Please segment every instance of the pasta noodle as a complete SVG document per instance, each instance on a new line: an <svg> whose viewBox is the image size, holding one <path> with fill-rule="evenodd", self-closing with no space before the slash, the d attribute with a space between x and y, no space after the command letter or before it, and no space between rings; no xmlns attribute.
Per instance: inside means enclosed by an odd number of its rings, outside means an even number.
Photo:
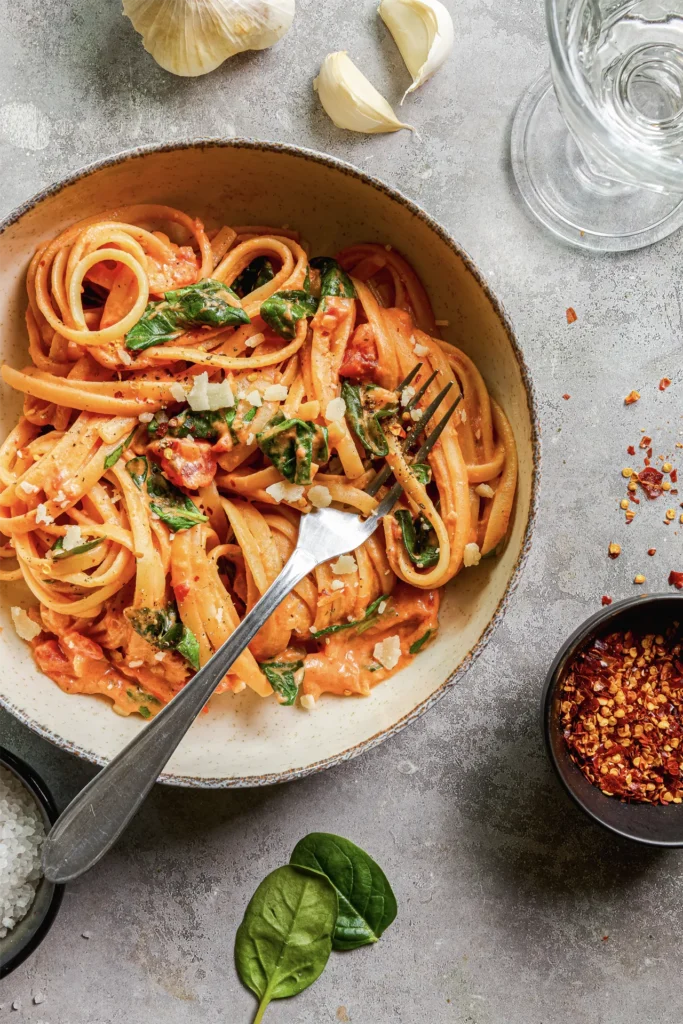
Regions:
<svg viewBox="0 0 683 1024"><path fill-rule="evenodd" d="M507 535L517 479L516 445L508 422L471 359L441 338L425 288L407 261L389 246L359 243L331 257L311 258L297 232L257 225L206 229L199 219L163 205L134 205L80 221L38 249L29 266L26 323L31 364L22 370L3 365L3 381L24 395L23 415L0 448L0 581L24 580L38 603L22 626L40 669L67 691L105 696L119 714L149 717L159 710L217 650L276 577L296 544L300 516L330 504L367 516L379 501L365 490L385 461L405 492L381 529L356 552L316 568L281 604L220 684L219 692L244 690L291 705L301 694L307 707L322 694L362 695L408 662L436 633L441 589L457 574L495 551ZM459 406L423 465L403 443L423 411L448 382ZM445 409L440 406L423 430L434 429ZM408 387L399 388L418 362L420 367Z"/></svg>

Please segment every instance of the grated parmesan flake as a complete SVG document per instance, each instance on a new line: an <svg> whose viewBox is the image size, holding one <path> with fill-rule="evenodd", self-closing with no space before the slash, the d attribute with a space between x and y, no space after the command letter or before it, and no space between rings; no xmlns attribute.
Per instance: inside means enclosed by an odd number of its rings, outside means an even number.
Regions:
<svg viewBox="0 0 683 1024"><path fill-rule="evenodd" d="M416 422L421 418L422 414L422 410L418 408L413 408L410 412L411 419Z"/></svg>
<svg viewBox="0 0 683 1024"><path fill-rule="evenodd" d="M150 423L154 418L154 414L151 412L141 413L138 417L139 423Z"/></svg>
<svg viewBox="0 0 683 1024"><path fill-rule="evenodd" d="M404 407L408 405L415 395L415 388L410 386L403 388L400 398L401 406Z"/></svg>
<svg viewBox="0 0 683 1024"><path fill-rule="evenodd" d="M176 382L170 385L169 390L173 399L177 402L185 402L187 397L188 391L182 384Z"/></svg>
<svg viewBox="0 0 683 1024"><path fill-rule="evenodd" d="M414 354L419 358L423 357L429 354L430 349L426 346L418 343L416 343L413 348Z"/></svg>
<svg viewBox="0 0 683 1024"><path fill-rule="evenodd" d="M397 634L376 643L373 652L373 656L385 669L390 670L396 667L401 656L401 649L400 638Z"/></svg>
<svg viewBox="0 0 683 1024"><path fill-rule="evenodd" d="M283 501L290 502L296 502L300 500L304 493L304 487L300 485L296 485L285 481L280 481L269 486L264 490L278 503Z"/></svg>
<svg viewBox="0 0 683 1024"><path fill-rule="evenodd" d="M335 579L330 583L331 590L336 591L344 589L345 585L342 580Z"/></svg>
<svg viewBox="0 0 683 1024"><path fill-rule="evenodd" d="M54 523L54 518L47 513L46 505L44 503L40 503L36 509L36 525L41 524L49 525Z"/></svg>
<svg viewBox="0 0 683 1024"><path fill-rule="evenodd" d="M387 602L385 601L381 601L377 609L378 615L382 615L386 609L387 607Z"/></svg>
<svg viewBox="0 0 683 1024"><path fill-rule="evenodd" d="M208 372L205 371L194 378L193 386L186 396L186 399L192 411L207 411L209 407L208 392Z"/></svg>
<svg viewBox="0 0 683 1024"><path fill-rule="evenodd" d="M40 490L40 487L31 483L28 481L23 481L18 484L18 489L22 491L27 494L36 493Z"/></svg>
<svg viewBox="0 0 683 1024"><path fill-rule="evenodd" d="M477 543L472 542L465 545L463 553L463 563L464 567L470 567L478 565L481 560L481 553Z"/></svg>
<svg viewBox="0 0 683 1024"><path fill-rule="evenodd" d="M40 634L43 629L29 617L25 609L17 606L11 607L11 614L16 633L22 639L28 641L32 640Z"/></svg>
<svg viewBox="0 0 683 1024"><path fill-rule="evenodd" d="M336 562L332 563L330 567L335 575L344 575L354 573L357 568L356 562L352 555L345 554L339 557Z"/></svg>
<svg viewBox="0 0 683 1024"><path fill-rule="evenodd" d="M314 696L310 694L303 694L300 699L300 703L301 707L307 710L314 710L316 702Z"/></svg>
<svg viewBox="0 0 683 1024"><path fill-rule="evenodd" d="M307 493L307 498L314 507L319 508L325 508L331 505L332 497L328 487L321 485L315 485L310 487Z"/></svg>
<svg viewBox="0 0 683 1024"><path fill-rule="evenodd" d="M265 335L262 333L257 333L246 339L245 343L246 347L251 348L255 348L260 344L265 341Z"/></svg>
<svg viewBox="0 0 683 1024"><path fill-rule="evenodd" d="M256 389L255 389L246 395L246 399L249 404L254 407L260 407L262 404L262 398L260 392Z"/></svg>
<svg viewBox="0 0 683 1024"><path fill-rule="evenodd" d="M486 498L493 498L495 493L492 487L487 484L483 483L475 486L475 492L478 496Z"/></svg>
<svg viewBox="0 0 683 1024"><path fill-rule="evenodd" d="M76 525L67 525L63 539L63 550L68 551L79 546L84 543L80 526L76 524Z"/></svg>
<svg viewBox="0 0 683 1024"><path fill-rule="evenodd" d="M219 383L210 383L207 385L208 401L208 407L209 411L216 411L223 408L232 408L234 405L234 397L229 380L225 380Z"/></svg>
<svg viewBox="0 0 683 1024"><path fill-rule="evenodd" d="M336 422L340 421L344 418L346 411L346 404L343 398L338 397L331 400L328 404L325 413L325 419L329 422Z"/></svg>
<svg viewBox="0 0 683 1024"><path fill-rule="evenodd" d="M272 384L265 389L263 397L266 401L285 401L288 395L288 388L281 384Z"/></svg>

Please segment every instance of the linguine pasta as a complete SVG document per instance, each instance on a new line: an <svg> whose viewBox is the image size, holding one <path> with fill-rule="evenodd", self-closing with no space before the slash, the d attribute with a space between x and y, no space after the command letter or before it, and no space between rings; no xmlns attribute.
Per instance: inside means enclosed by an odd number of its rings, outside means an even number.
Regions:
<svg viewBox="0 0 683 1024"><path fill-rule="evenodd" d="M1 580L24 580L40 605L15 619L41 670L68 692L104 695L120 714L154 715L221 645L278 574L296 542L299 517L329 504L368 515L379 499L364 490L386 460L405 491L394 512L360 549L318 568L298 584L235 663L218 691L250 689L290 705L299 693L306 707L323 692L362 696L417 654L436 632L440 590L453 576L494 552L507 533L517 481L516 446L507 420L471 359L441 338L427 294L409 263L388 245L358 244L330 257L313 258L295 231L260 226L205 228L200 221L170 207L138 204L76 223L37 251L28 270L27 332L31 365L21 370L2 366L3 380L25 395L23 415L0 449ZM461 402L424 464L413 466L401 443L431 400L447 382ZM418 362L422 366L408 387L397 389ZM424 429L434 428L439 409Z"/></svg>

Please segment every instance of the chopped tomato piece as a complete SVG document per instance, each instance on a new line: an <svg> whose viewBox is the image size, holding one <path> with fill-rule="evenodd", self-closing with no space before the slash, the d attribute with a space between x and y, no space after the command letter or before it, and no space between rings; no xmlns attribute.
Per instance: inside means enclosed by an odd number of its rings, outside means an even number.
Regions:
<svg viewBox="0 0 683 1024"><path fill-rule="evenodd" d="M148 445L148 452L159 461L163 472L172 483L187 490L195 490L211 483L216 473L217 462L211 450L211 446L208 442L196 440L189 436L175 439L165 438Z"/></svg>
<svg viewBox="0 0 683 1024"><path fill-rule="evenodd" d="M178 603L182 602L188 595L190 591L191 587L188 583L181 583L174 586L174 592L176 599Z"/></svg>
<svg viewBox="0 0 683 1024"><path fill-rule="evenodd" d="M339 372L341 376L360 381L371 381L379 384L379 370L377 349L372 330L369 324L362 324L356 329L346 350L343 361Z"/></svg>

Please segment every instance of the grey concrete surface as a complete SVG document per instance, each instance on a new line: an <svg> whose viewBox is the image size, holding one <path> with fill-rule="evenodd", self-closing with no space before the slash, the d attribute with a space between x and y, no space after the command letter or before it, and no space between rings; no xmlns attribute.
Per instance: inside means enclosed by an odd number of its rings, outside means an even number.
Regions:
<svg viewBox="0 0 683 1024"><path fill-rule="evenodd" d="M448 0L456 23L456 47L449 64L405 109L423 136L356 137L333 128L315 102L310 82L326 52L345 47L386 95L397 101L408 80L396 50L374 13L374 0L299 0L296 24L287 40L273 51L239 56L209 77L180 81L155 66L114 0L19 0L4 4L0 45L1 214L62 175L121 148L179 137L238 134L307 145L345 158L399 187L437 217L471 253L507 306L539 389L544 435L542 507L530 561L502 626L465 680L435 709L399 737L353 763L302 782L262 791L231 793L176 791L158 786L124 840L93 873L69 887L57 925L36 955L0 985L0 1021L58 1024L240 1024L251 1019L253 1000L240 986L232 965L233 936L248 898L265 873L284 861L296 841L309 830L331 830L351 837L376 855L393 882L400 902L399 918L377 947L333 957L322 979L300 997L272 1006L266 1019L285 1024L550 1024L673 1024L683 1017L680 970L683 853L648 850L617 841L585 820L560 792L546 762L537 721L544 672L561 640L608 595L630 596L634 572L646 572L650 589L665 589L669 569L683 567L679 526L664 527L662 502L643 507L628 529L618 508L627 449L646 427L660 453L671 454L682 430L680 237L626 257L594 257L561 247L524 215L509 175L508 136L515 101L546 61L541 4L530 0ZM37 739L0 712L1 741L36 764L66 803L93 770ZM620 540L625 552L615 563L605 557L609 540ZM628 409L622 397L635 386L644 397ZM663 395L656 384L666 373L674 383ZM579 320L568 328L564 310L574 306ZM46 1002L31 1005L38 990Z"/></svg>

